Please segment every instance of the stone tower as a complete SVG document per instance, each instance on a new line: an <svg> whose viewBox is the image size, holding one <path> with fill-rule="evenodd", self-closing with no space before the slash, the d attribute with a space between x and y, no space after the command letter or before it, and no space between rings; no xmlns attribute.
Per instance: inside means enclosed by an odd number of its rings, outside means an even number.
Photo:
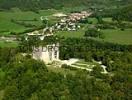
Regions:
<svg viewBox="0 0 132 100"><path fill-rule="evenodd" d="M40 46L36 48L34 48L33 53L33 58L37 60L41 60L45 62L46 64L51 63L54 61L59 60L59 44L58 43L56 44L49 45L43 46L45 47Z"/></svg>

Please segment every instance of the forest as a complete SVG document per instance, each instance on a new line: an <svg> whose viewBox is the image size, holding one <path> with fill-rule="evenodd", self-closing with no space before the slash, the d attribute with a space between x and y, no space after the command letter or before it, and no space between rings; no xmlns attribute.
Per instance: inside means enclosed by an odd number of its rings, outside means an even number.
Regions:
<svg viewBox="0 0 132 100"><path fill-rule="evenodd" d="M107 7L111 7L115 5L117 6L124 5L132 3L132 1L130 0L119 0L121 1L115 0L71 0L73 1L69 0L0 0L0 8L1 10L4 9L6 10L7 8L7 10L12 8L17 7L23 10L32 10L36 11L34 10L47 9L53 8L57 9L61 9L63 7L69 7L84 6L89 6L91 7L92 5L99 6L99 5Z"/></svg>
<svg viewBox="0 0 132 100"><path fill-rule="evenodd" d="M0 43L0 100L131 100L132 98L132 43L131 39L132 23L132 0L0 0ZM84 69L73 68L69 65L64 64L60 67L56 67L55 64L59 62L52 62L52 64L47 64L41 60L36 60L32 57L34 49L32 48L42 46L59 43L59 60L68 60L72 58L76 58L83 61L82 66L88 63L90 68L94 62L101 62L103 66L106 66L106 71L109 73L102 73L102 68L99 64L95 64L95 65L91 71ZM85 11L91 11L93 14L87 18L77 21L76 24L80 25L80 29L75 31L61 31L55 30L55 33L51 36L44 37L44 40L40 40L39 36L36 35L27 37L27 33L37 31L43 31L42 29L46 28L47 22L49 27L51 27L60 20L51 16L59 12L63 12L67 14L70 14L78 12ZM13 42L7 41L6 38L12 39L13 38L17 38ZM105 41L106 37L110 38L110 35L112 39L109 41ZM48 20L39 20L43 17L47 17ZM123 40L118 42L115 40ZM3 42L3 46L1 46Z"/></svg>
<svg viewBox="0 0 132 100"><path fill-rule="evenodd" d="M56 73L51 71L47 69L46 65L41 61L37 61L33 59L32 59L30 55L25 56L25 57L21 55L20 50L22 49L16 48L1 48L0 51L0 87L0 93L4 92L3 96L3 100L15 100L13 99L24 100L26 99L31 100L59 100L99 100L130 100L131 98L131 75L132 55L132 51L128 51L129 47L129 46L125 48L121 49L123 47L119 45L116 46L112 45L111 47L107 48L107 47L93 41L87 40L76 40L75 38L73 42L72 40L74 39L68 39L64 40L63 38L63 41L61 45L67 44L67 48L65 47L67 49L73 48L73 43L77 43L76 47L83 44L85 46L96 45L91 48L94 48L87 51L85 49L77 51L69 50L65 50L60 51L62 60L63 59L68 59L68 57L73 57L83 58L87 61L94 59L98 61L102 61L104 65L107 65L107 69L111 74L112 75L102 74L100 71L101 69L95 67L93 71L92 72L88 72L84 70L82 70L68 69L76 72L76 74L75 75L69 74ZM97 45L102 48L97 48Z"/></svg>

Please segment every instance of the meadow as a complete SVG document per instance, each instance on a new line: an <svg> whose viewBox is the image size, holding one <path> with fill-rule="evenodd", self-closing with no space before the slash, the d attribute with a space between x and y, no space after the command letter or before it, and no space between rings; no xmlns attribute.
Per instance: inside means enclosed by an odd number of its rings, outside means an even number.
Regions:
<svg viewBox="0 0 132 100"><path fill-rule="evenodd" d="M56 22L58 20L57 18L52 16L54 14L60 12L69 13L73 11L77 10L81 11L82 9L82 7L78 8L78 7L73 8L75 9L71 8L64 8L61 10L50 9L44 10L39 10L38 12L26 11L21 11L20 9L16 8L12 8L11 10L7 11L0 11L0 35L8 35L12 32L19 33L24 32L24 31L29 29L33 29L34 27L26 27L23 25L17 24L12 22L12 20L14 20L18 22L27 24L34 25L35 27L39 27L43 25L42 20L41 22L41 18L43 15L43 19L48 19L49 23L51 23L51 24Z"/></svg>
<svg viewBox="0 0 132 100"><path fill-rule="evenodd" d="M104 38L103 39L101 38L102 39L97 38L93 38L93 39L101 41L114 43L117 44L131 45L132 43L132 29L128 29L122 30L118 28L116 29L101 29L101 31L103 35ZM55 33L57 36L68 38L84 38L85 31L87 30L90 25L91 27L91 24L84 24L82 28L76 31L59 31ZM96 18L88 18L88 20L92 22L92 25L96 25L98 22ZM108 17L109 18L103 18L103 21L108 22L112 22L112 18ZM122 21L125 23L132 23L130 22Z"/></svg>
<svg viewBox="0 0 132 100"><path fill-rule="evenodd" d="M77 71L75 70L71 70L63 68L55 67L52 65L51 66L47 66L48 71L56 73L61 73L59 74L65 75L70 74L75 75Z"/></svg>
<svg viewBox="0 0 132 100"><path fill-rule="evenodd" d="M126 29L123 31L119 29L104 29L106 30L101 30L102 34L103 32L103 36L104 38L103 39L95 38L94 39L101 41L115 43L120 44L124 44L128 45L132 44L132 29ZM81 29L77 31L69 31L71 32L65 31L59 31L55 34L58 36L68 38L84 38L85 30L87 29Z"/></svg>
<svg viewBox="0 0 132 100"><path fill-rule="evenodd" d="M43 16L43 18L47 18L51 21L53 22L55 20L52 16L52 14L56 13L58 11L56 10L51 9L49 10L40 10L39 13L37 13L30 11L22 11L18 9L14 8L16 9L13 9L9 11L0 11L0 35L7 35L11 33L9 32L15 32L17 33L22 32L28 29L32 29L34 27L26 27L22 25L17 24L12 22L11 20L15 20L21 22L25 22L23 23L34 25L38 27L42 25L43 25L43 24L41 20L41 16Z"/></svg>
<svg viewBox="0 0 132 100"><path fill-rule="evenodd" d="M116 29L105 29L107 30L102 30L104 37L104 39L103 40L107 42L109 42L121 44L132 44L132 29L126 29L123 31L122 31L119 29L114 30Z"/></svg>
<svg viewBox="0 0 132 100"><path fill-rule="evenodd" d="M1 48L6 47L17 47L18 46L18 42L14 41L12 42L0 41L0 46Z"/></svg>
<svg viewBox="0 0 132 100"><path fill-rule="evenodd" d="M64 8L61 10L47 9L49 10L39 10L38 13L37 13L30 11L22 11L16 8L11 9L13 10L7 11L0 11L0 35L10 35L11 32L19 33L24 32L24 31L29 29L33 29L35 27L26 27L22 25L18 24L12 22L12 20L15 20L19 22L24 22L24 23L33 25L37 27L39 27L43 25L42 21L41 20L41 16L43 16L43 18L47 18L51 23L55 23L58 19L52 16L54 14L58 12L62 12L67 13L71 12L75 10L83 10L80 8L73 9L69 8ZM105 38L103 39L98 39L96 40L101 40L107 42L117 43L122 44L132 44L132 38L131 40L132 34L132 29L126 29L123 31L122 31L119 29L104 29L106 30L101 30L104 35ZM83 25L85 26L76 31L58 31L54 34L63 37L70 38L74 37L75 38L83 38L86 31L89 25ZM16 45L16 43L5 43L4 41L0 41L0 46L3 47L5 46L5 44L8 46ZM98 22L96 18L89 18L89 21L92 21L92 25L97 24L97 22ZM112 18L103 18L103 20L108 22L112 22Z"/></svg>
<svg viewBox="0 0 132 100"><path fill-rule="evenodd" d="M85 30L81 29L77 31L59 31L54 34L61 37L70 38L80 38L84 36L84 34Z"/></svg>

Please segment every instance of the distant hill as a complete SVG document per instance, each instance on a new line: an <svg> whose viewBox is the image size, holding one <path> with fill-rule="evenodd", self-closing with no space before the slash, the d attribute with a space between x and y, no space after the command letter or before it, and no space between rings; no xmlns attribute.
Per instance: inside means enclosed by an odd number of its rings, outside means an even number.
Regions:
<svg viewBox="0 0 132 100"><path fill-rule="evenodd" d="M48 9L52 8L59 9L63 7L71 7L82 6L80 5L88 7L99 6L105 6L107 7L116 5L118 6L132 3L132 0L0 0L0 9L10 9L14 7L20 8L22 10L33 10L44 9Z"/></svg>
<svg viewBox="0 0 132 100"><path fill-rule="evenodd" d="M132 21L132 4L128 5L118 10L117 10L116 14L113 15L116 20L121 20Z"/></svg>

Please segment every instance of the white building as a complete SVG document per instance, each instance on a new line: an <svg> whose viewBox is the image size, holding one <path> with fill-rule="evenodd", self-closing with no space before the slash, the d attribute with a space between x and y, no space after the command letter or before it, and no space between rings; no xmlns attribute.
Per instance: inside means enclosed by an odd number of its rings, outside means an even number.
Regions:
<svg viewBox="0 0 132 100"><path fill-rule="evenodd" d="M32 54L33 58L37 60L41 60L45 62L46 64L51 63L56 60L59 60L59 44L58 43L56 44L48 45L44 46L34 47L33 49L33 53ZM29 40L27 39L33 36L37 36L39 40L40 39L42 41L46 38L44 37L48 37L53 36L53 27L47 27L42 30L35 31L28 33L27 34L26 38L24 39Z"/></svg>
<svg viewBox="0 0 132 100"><path fill-rule="evenodd" d="M59 60L59 44L51 44L53 45L48 45L44 47L41 46L37 48L34 48L33 54L33 58L37 60L41 60L45 62L47 64L52 63L54 61Z"/></svg>

